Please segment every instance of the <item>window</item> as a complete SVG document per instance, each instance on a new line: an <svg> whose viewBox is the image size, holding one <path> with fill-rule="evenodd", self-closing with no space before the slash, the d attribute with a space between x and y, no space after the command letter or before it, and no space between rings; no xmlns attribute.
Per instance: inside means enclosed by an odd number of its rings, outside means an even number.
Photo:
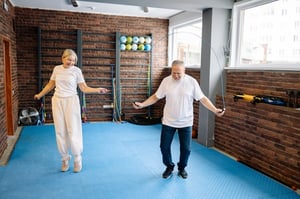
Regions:
<svg viewBox="0 0 300 199"><path fill-rule="evenodd" d="M267 67L274 69L293 69L300 70L300 58L297 52L300 52L300 35L299 18L300 0L254 0L250 1L243 1L239 2L234 5L233 14L232 34L230 67L264 68Z"/></svg>
<svg viewBox="0 0 300 199"><path fill-rule="evenodd" d="M201 59L201 49L202 27L202 21L198 19L196 21L177 26L171 27L170 30L169 41L171 41L170 46L171 51L169 56L170 58L169 62L173 62L171 61L177 59L184 61L186 67L195 67L199 68L200 67Z"/></svg>

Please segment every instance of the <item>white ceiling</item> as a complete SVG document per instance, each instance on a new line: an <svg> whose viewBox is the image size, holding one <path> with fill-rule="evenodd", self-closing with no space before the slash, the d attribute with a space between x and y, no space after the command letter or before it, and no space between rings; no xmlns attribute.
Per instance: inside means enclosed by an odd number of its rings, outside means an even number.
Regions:
<svg viewBox="0 0 300 199"><path fill-rule="evenodd" d="M113 15L129 16L146 17L167 19L174 15L184 11L195 12L201 12L202 9L215 7L216 8L224 8L228 9L232 8L233 2L235 0L77 0L78 7L73 7L71 0L9 0L14 7L30 8L39 9L53 10L66 11L78 12L95 13ZM145 7L149 10L145 12Z"/></svg>

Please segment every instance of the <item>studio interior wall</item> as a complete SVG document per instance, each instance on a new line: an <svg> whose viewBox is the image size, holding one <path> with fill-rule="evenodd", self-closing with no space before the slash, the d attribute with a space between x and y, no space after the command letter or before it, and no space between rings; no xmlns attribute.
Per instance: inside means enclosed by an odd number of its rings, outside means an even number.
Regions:
<svg viewBox="0 0 300 199"><path fill-rule="evenodd" d="M265 104L254 105L242 100L235 102L232 97L237 93L272 95L287 99L286 90L291 89L300 90L299 77L299 72L265 71L244 71L226 70L226 115L221 118L216 118L215 135L215 147L234 157L238 160L290 186L300 187L300 144L299 111L289 107L283 107ZM11 63L13 70L13 84L16 91L14 97L15 124L18 120L17 112L21 107L36 106L33 96L38 90L37 51L37 26L44 30L53 30L57 31L66 30L79 30L98 33L108 33L121 32L127 34L153 34L153 40L155 44L153 54L153 90L157 89L159 82L170 72L165 67L167 63L167 42L168 30L168 20L102 15L52 11L18 8L12 8L8 14L1 9L0 14L5 19L0 21L1 38L8 38L11 42ZM1 92L0 127L0 156L6 146L5 119L5 105L3 101L4 97ZM0 51L1 58L0 79L0 89L3 90L4 77L3 66L3 51L1 46ZM161 104L157 104L154 108L154 114L161 115ZM56 52L53 57L54 62L60 63L60 52ZM221 97L217 96L216 104L222 104ZM197 77L199 71L189 71ZM133 93L131 97L139 100ZM93 108L91 103L87 105ZM94 86L100 82L95 82ZM85 76L89 76L86 72Z"/></svg>

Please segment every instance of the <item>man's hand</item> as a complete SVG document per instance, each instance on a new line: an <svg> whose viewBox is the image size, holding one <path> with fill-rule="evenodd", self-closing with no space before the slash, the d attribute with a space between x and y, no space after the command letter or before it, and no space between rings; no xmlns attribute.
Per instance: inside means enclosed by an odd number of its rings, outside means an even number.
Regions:
<svg viewBox="0 0 300 199"><path fill-rule="evenodd" d="M219 117L222 117L225 113L225 108L221 109L216 109L218 110L214 113Z"/></svg>
<svg viewBox="0 0 300 199"><path fill-rule="evenodd" d="M135 109L139 109L143 108L142 103L138 102L134 102L133 105L133 106Z"/></svg>

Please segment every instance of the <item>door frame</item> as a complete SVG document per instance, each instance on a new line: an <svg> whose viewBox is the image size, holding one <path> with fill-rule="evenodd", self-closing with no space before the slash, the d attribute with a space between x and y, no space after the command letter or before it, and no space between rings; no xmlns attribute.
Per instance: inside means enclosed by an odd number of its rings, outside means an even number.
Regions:
<svg viewBox="0 0 300 199"><path fill-rule="evenodd" d="M13 91L12 86L12 77L11 58L11 44L9 40L4 38L3 41L4 62L4 84L5 96L6 124L7 135L14 135L13 111L12 102Z"/></svg>

